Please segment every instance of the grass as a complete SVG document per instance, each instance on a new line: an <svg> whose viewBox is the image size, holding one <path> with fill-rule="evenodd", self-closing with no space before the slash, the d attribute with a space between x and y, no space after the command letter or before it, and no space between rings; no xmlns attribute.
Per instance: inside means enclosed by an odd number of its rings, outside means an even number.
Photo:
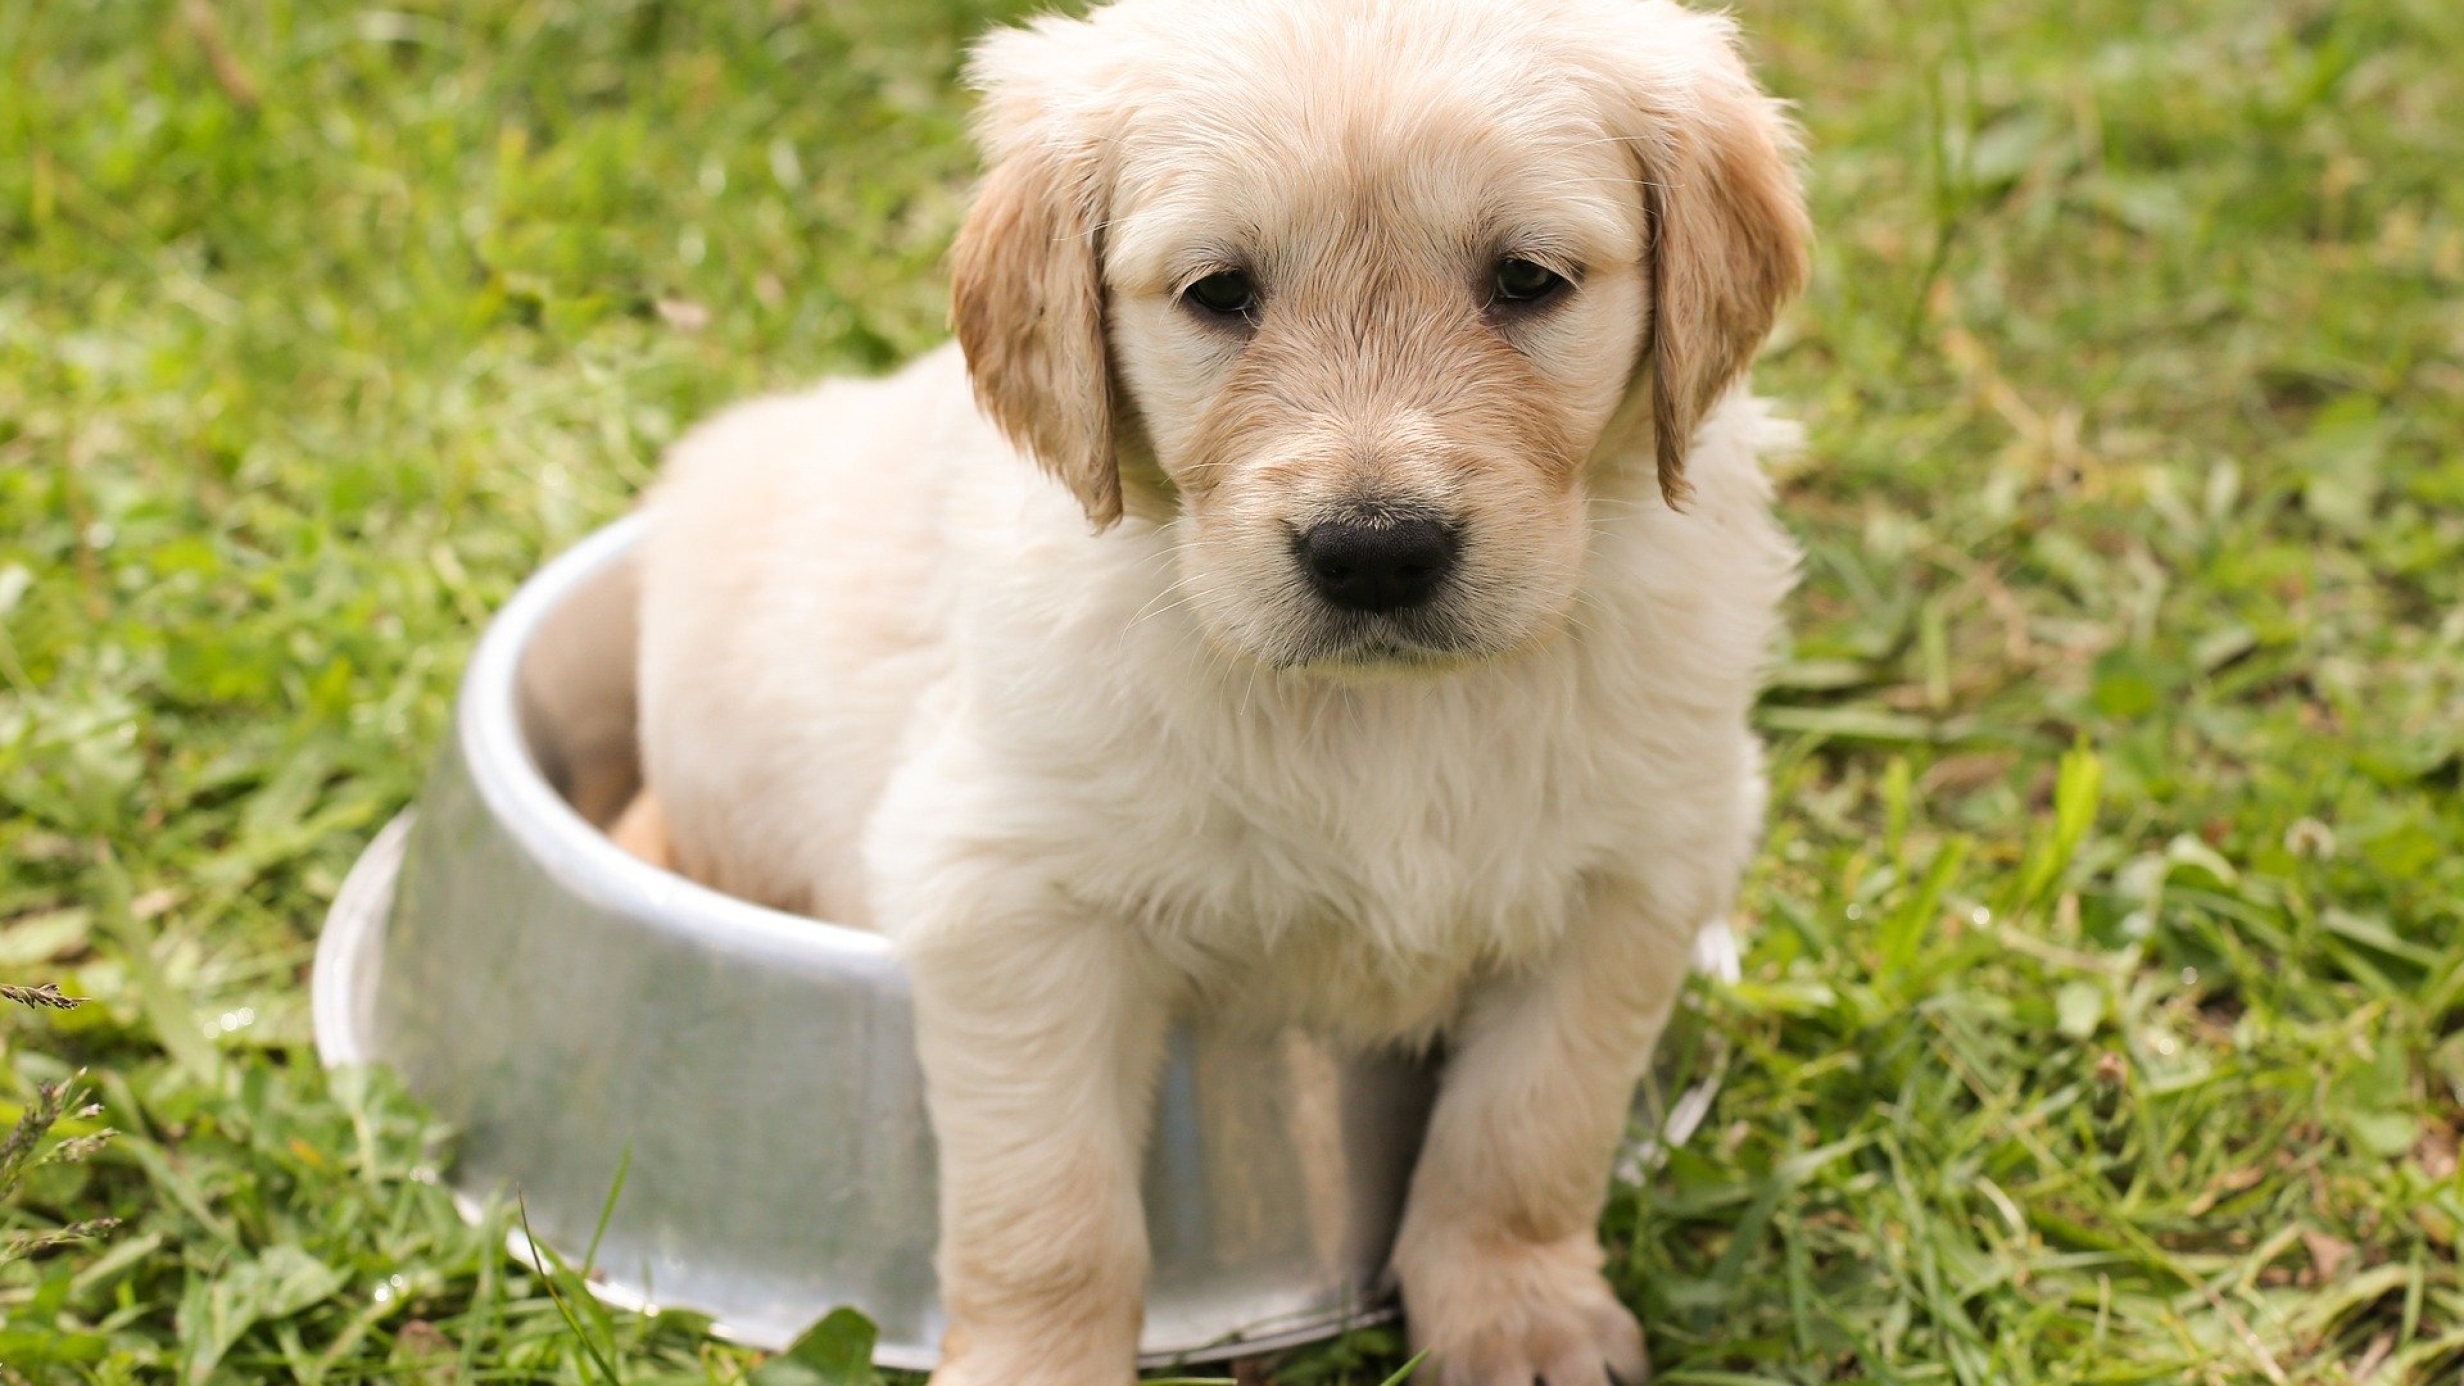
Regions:
<svg viewBox="0 0 2464 1386"><path fill-rule="evenodd" d="M1738 1042L1707 1134L1608 1213L1613 1273L1647 1320L1665 1384L2453 1382L2464 1369L2464 929L2464 123L2464 10L2440 0L1744 0L1761 65L1811 131L1821 269L1759 376L1813 431L1782 491L1810 556L1790 650L1762 715L1777 760L1772 834L1751 882L1747 981L1706 1000ZM410 795L477 623L539 559L623 510L681 424L747 389L886 365L942 335L939 264L971 174L951 79L961 41L1009 3L329 0L41 0L0 7L0 979L94 998L75 1010L0 1009L8 1120L83 1067L104 1111L56 1113L58 1139L120 1133L24 1171L0 1233L121 1222L0 1265L0 1378L9 1381L824 1381L819 1356L761 1364L683 1315L621 1316L499 1253L510 1208L466 1228L435 1181L447 1136L379 1075L321 1075L309 1051L303 976L319 915L358 845ZM1394 1336L1373 1333L1261 1366L1283 1386L1371 1386L1401 1365Z"/></svg>

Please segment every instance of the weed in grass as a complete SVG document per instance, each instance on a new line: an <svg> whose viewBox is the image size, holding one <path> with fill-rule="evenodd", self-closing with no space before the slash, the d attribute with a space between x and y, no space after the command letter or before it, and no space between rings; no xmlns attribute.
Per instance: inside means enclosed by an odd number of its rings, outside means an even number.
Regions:
<svg viewBox="0 0 2464 1386"><path fill-rule="evenodd" d="M873 1379L872 1356L876 1340L876 1329L860 1312L841 1308L824 1317L781 1354L757 1366L747 1378L749 1386L868 1386Z"/></svg>
<svg viewBox="0 0 2464 1386"><path fill-rule="evenodd" d="M37 1085L9 1132L0 1139L0 1202L5 1202L30 1171L47 1166L66 1166L81 1163L100 1151L115 1133L89 1124L103 1109L89 1101L80 1084L82 1073L64 1080ZM11 1232L0 1238L0 1265L101 1237L119 1224L115 1217L91 1217L35 1230ZM39 1009L72 1010L86 1003L83 998L66 997L53 982L31 985L0 984L0 999ZM43 1148L43 1142L66 1122L83 1127Z"/></svg>

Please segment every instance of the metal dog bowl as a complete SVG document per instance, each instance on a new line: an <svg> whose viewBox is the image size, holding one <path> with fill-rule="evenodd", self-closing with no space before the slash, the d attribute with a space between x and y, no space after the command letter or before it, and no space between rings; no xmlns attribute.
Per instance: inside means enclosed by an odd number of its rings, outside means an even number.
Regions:
<svg viewBox="0 0 2464 1386"><path fill-rule="evenodd" d="M551 564L522 589L484 635L464 681L453 730L411 826L398 820L368 848L335 902L315 962L313 1019L325 1062L390 1064L461 1133L451 1186L474 1219L491 1197L518 1189L533 1233L571 1258L590 1243L622 1165L629 1171L599 1243L597 1292L618 1304L683 1306L711 1314L722 1334L775 1350L832 1307L854 1304L880 1326L880 1364L921 1370L936 1361L943 1320L934 1288L935 1176L905 978L881 936L755 907L649 866L616 848L600 831L634 792L634 520L614 525ZM1295 1033L1269 1038L1191 1025L1175 1034L1143 1177L1153 1264L1143 1349L1151 1363L1225 1357L1328 1335L1388 1315L1382 1270L1435 1085L1428 1067L1396 1059L1345 1057ZM1637 1104L1644 1140L1683 1141L1711 1097L1696 1030L1681 1025ZM1734 974L1734 951L1724 928L1705 938L1705 966Z"/></svg>

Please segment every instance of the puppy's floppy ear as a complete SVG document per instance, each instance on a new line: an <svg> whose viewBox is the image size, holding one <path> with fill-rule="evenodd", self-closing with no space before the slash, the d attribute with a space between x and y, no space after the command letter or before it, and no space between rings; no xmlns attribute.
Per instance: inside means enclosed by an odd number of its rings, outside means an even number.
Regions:
<svg viewBox="0 0 2464 1386"><path fill-rule="evenodd" d="M1725 17L1694 13L1662 0L1644 0L1631 11L1618 82L1641 162L1648 225L1652 315L1644 350L1660 486L1672 507L1687 496L1685 460L1694 431L1751 363L1783 304L1803 287L1808 274L1811 230L1794 165L1796 137L1777 102L1761 93L1736 50L1735 25Z"/></svg>
<svg viewBox="0 0 2464 1386"><path fill-rule="evenodd" d="M977 132L993 164L952 249L953 322L980 406L1004 433L1072 491L1094 523L1106 527L1122 515L1106 337L1100 237L1109 193L1095 132L1075 129L1066 97L1049 89L1069 76L1053 71L1055 54L1080 22L1047 19L1033 29L1001 31L978 48L970 75L986 95Z"/></svg>

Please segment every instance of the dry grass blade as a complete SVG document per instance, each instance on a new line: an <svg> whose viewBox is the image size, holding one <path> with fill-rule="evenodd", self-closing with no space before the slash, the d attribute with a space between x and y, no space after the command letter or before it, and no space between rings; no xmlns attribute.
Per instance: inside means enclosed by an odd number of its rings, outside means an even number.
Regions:
<svg viewBox="0 0 2464 1386"><path fill-rule="evenodd" d="M100 1238L121 1225L121 1219L107 1217L84 1220L41 1232L13 1234L0 1244L0 1262L18 1259L45 1251Z"/></svg>
<svg viewBox="0 0 2464 1386"><path fill-rule="evenodd" d="M0 998L33 1008L69 1010L87 1003L87 998L68 996L62 993L56 983L44 983L32 986L0 983Z"/></svg>
<svg viewBox="0 0 2464 1386"><path fill-rule="evenodd" d="M262 99L259 83L231 48L217 11L210 0L182 0L179 12L221 89L232 102L244 110L254 111L260 106Z"/></svg>

